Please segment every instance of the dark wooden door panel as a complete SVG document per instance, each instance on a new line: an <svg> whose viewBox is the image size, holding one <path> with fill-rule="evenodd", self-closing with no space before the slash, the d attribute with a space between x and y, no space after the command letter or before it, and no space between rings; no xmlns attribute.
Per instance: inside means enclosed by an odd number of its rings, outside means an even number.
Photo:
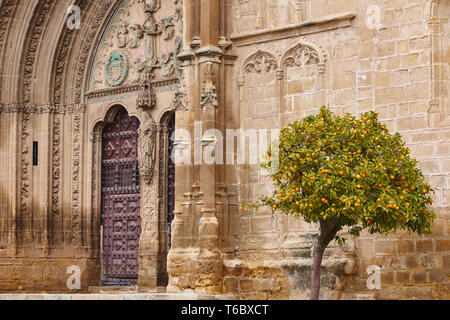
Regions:
<svg viewBox="0 0 450 320"><path fill-rule="evenodd" d="M135 117L130 117L123 107L117 114L113 123L106 126L103 131L102 174L102 213L103 235L103 285L119 285L117 286L136 285L138 276L138 257L139 239L141 232L140 201L140 179L138 167L138 154L137 145L139 121Z"/></svg>

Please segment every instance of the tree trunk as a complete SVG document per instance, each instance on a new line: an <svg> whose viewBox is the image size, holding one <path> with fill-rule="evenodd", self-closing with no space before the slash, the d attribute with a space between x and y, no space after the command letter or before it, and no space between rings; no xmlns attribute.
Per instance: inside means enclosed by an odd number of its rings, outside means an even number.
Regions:
<svg viewBox="0 0 450 320"><path fill-rule="evenodd" d="M313 262L311 272L311 285L310 300L319 300L320 284L320 273L321 265L323 257L323 254L326 248L323 244L318 242L315 246L314 251L313 258Z"/></svg>
<svg viewBox="0 0 450 320"><path fill-rule="evenodd" d="M339 230L338 220L336 218L330 221L320 221L320 233L316 244L314 248L313 259L311 270L311 285L310 300L319 300L320 284L320 270L324 252L330 242L334 239L336 235Z"/></svg>

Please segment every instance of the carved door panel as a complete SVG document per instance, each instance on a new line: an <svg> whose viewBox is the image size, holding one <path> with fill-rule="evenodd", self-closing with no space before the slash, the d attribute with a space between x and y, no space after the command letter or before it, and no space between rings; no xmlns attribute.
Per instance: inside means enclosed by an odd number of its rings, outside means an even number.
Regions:
<svg viewBox="0 0 450 320"><path fill-rule="evenodd" d="M137 284L138 274L138 255L139 239L141 232L140 201L140 179L138 161L138 134L139 120L133 117L130 118L126 110L122 108L117 114L113 123L106 126L103 131L102 142L102 214L103 236L103 277L102 285L109 286L128 286Z"/></svg>

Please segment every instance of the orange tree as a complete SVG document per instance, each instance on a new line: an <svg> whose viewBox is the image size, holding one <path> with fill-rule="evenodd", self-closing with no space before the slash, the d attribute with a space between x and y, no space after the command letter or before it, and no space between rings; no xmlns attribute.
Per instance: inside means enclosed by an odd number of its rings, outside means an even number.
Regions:
<svg viewBox="0 0 450 320"><path fill-rule="evenodd" d="M320 287L320 269L324 251L331 241L336 240L341 246L345 240L336 234L346 226L350 234L358 236L363 229L367 229L369 233L393 233L401 229L420 233L432 233L431 224L436 215L428 208L432 203L430 185L425 183L421 172L417 167L417 161L410 157L410 151L405 146L399 133L391 135L386 128L379 120L376 112L369 112L362 115L360 119L348 114L340 118L324 106L318 115L305 117L302 121L294 122L281 130L278 148L270 147L262 167L268 169L275 185L273 194L263 197L246 208L255 207L270 206L272 210L291 215L308 223L318 223L320 230L314 249L311 273L311 299L318 299Z"/></svg>

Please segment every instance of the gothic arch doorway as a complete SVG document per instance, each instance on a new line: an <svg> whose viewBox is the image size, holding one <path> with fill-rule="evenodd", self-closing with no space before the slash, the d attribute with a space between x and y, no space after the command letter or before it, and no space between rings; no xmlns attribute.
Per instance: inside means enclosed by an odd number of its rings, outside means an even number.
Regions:
<svg viewBox="0 0 450 320"><path fill-rule="evenodd" d="M119 107L113 121L105 126L102 133L101 193L101 221L103 228L102 248L103 258L103 265L102 286L128 286L137 285L138 275L138 250L141 231L140 200L141 196L139 167L138 162L138 130L140 123L136 117L130 117L125 107Z"/></svg>
<svg viewBox="0 0 450 320"><path fill-rule="evenodd" d="M159 215L159 240L158 274L157 287L166 287L168 284L167 261L167 256L171 246L171 225L174 217L175 195L175 165L171 157L173 148L173 134L175 130L175 112L167 112L162 117L159 123L160 128L159 145Z"/></svg>

